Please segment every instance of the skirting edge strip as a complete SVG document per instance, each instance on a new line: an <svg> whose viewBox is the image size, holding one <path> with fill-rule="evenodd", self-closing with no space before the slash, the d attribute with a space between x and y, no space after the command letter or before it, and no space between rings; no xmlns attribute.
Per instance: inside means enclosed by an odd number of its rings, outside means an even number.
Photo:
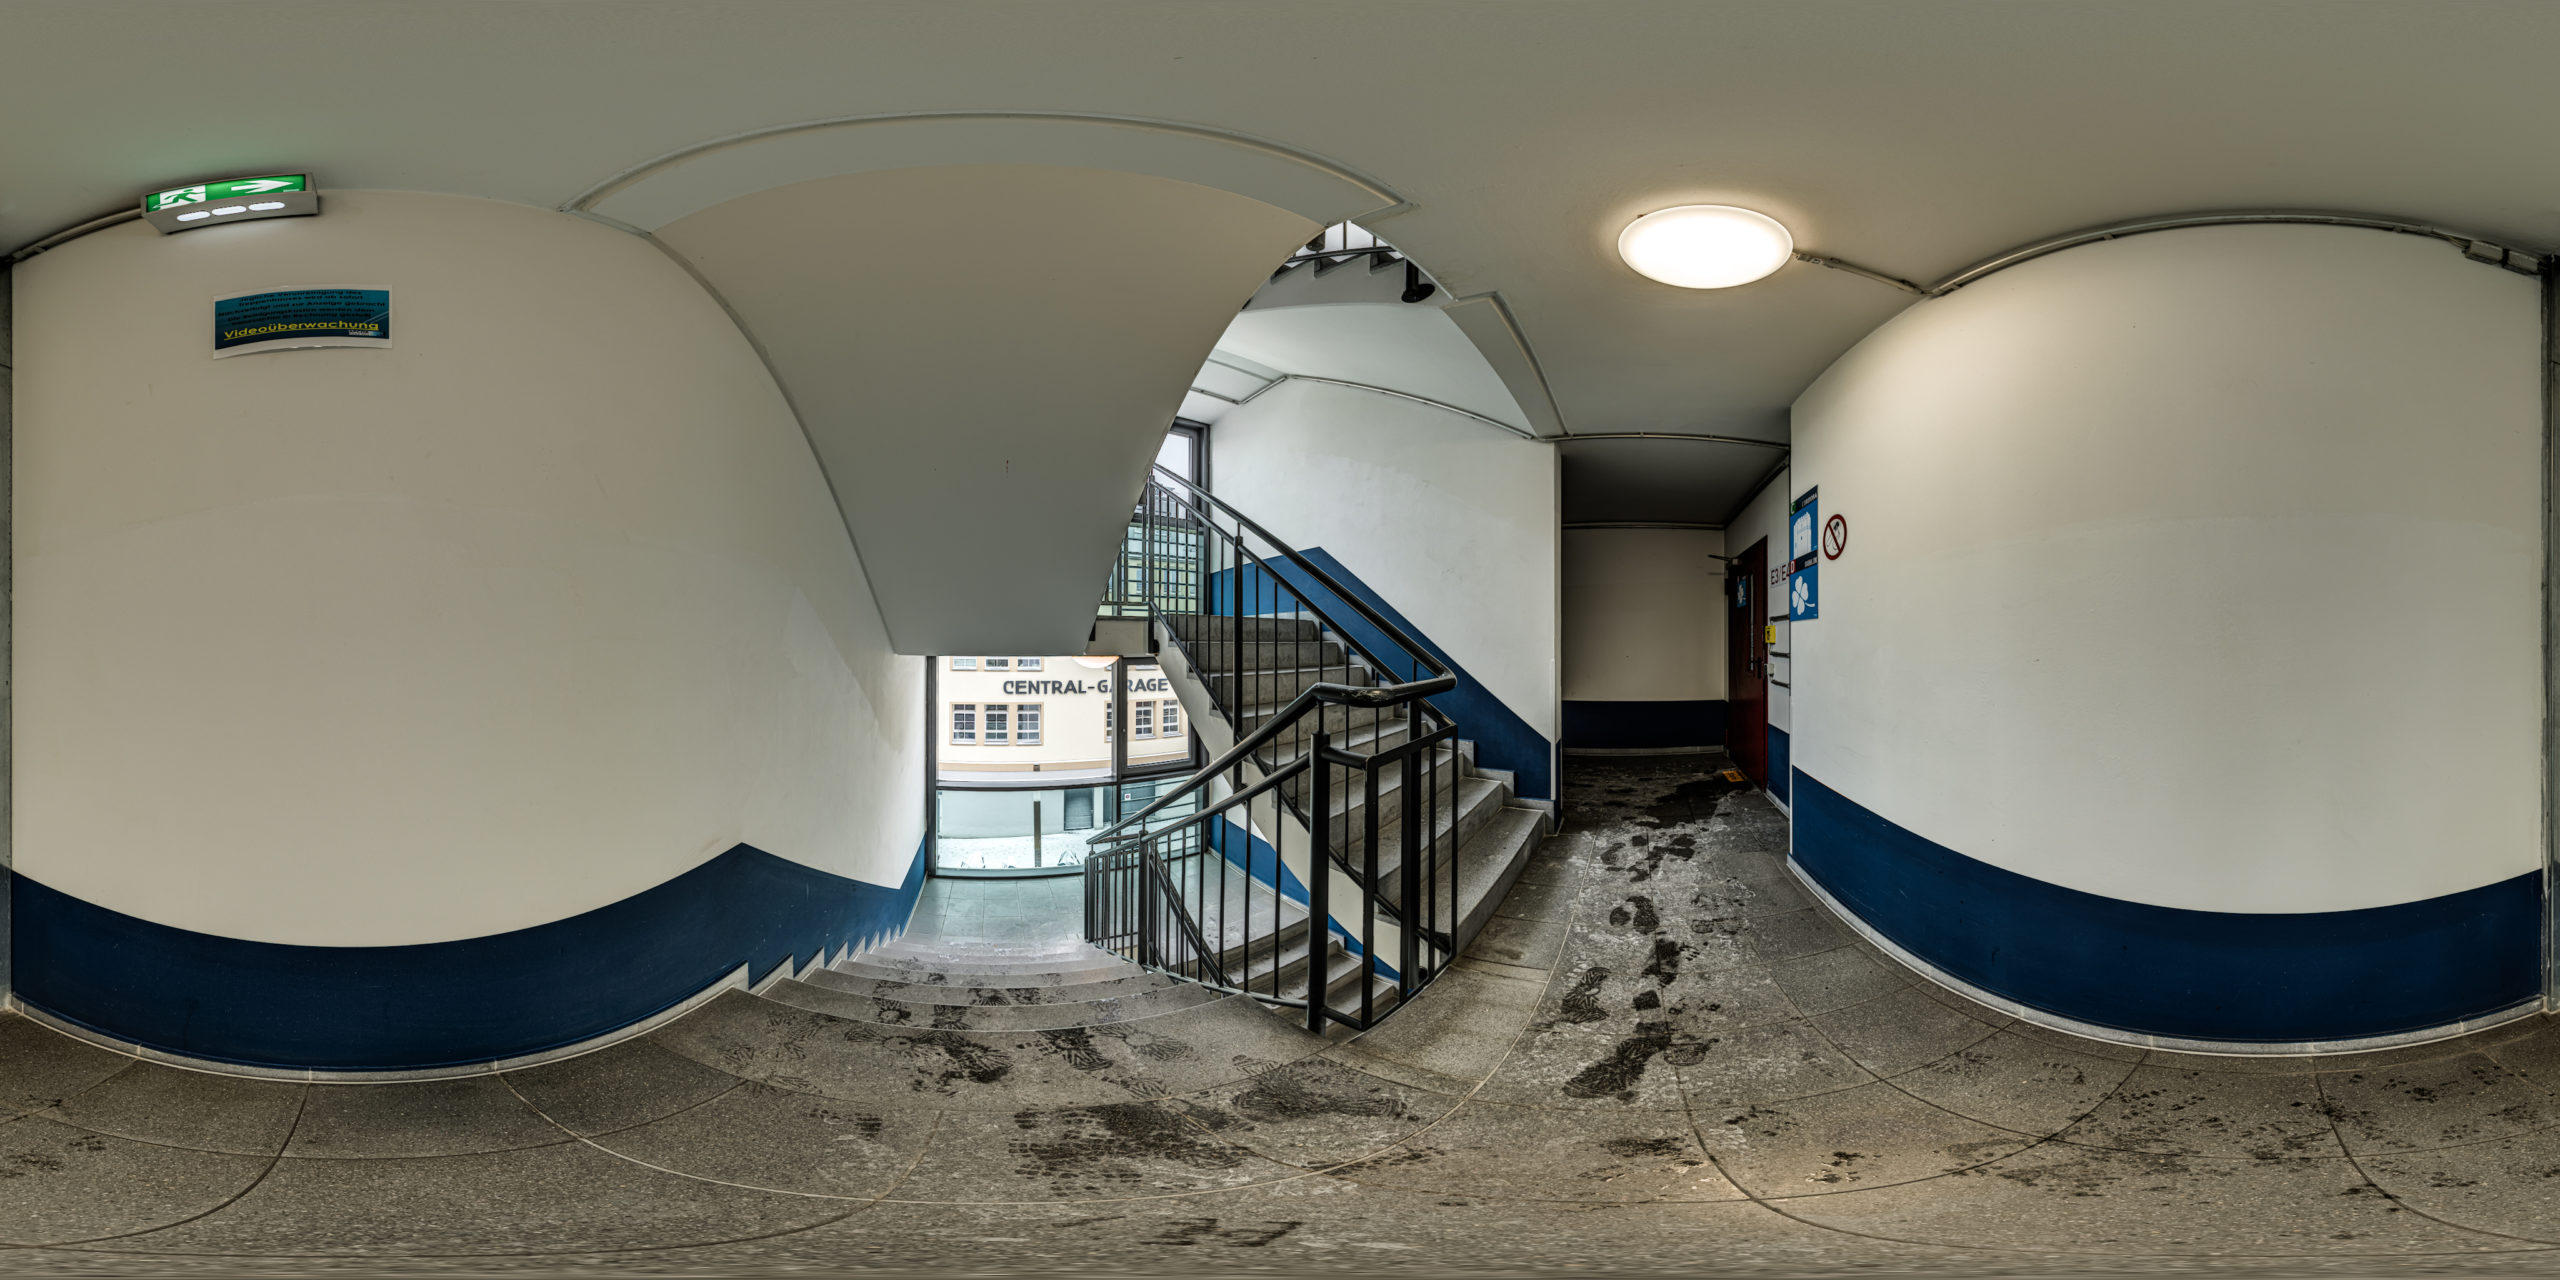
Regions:
<svg viewBox="0 0 2560 1280"><path fill-rule="evenodd" d="M53 1013L11 994L0 1005L67 1037L113 1053L164 1066L206 1074L275 1081L324 1084L387 1084L477 1077L516 1071L584 1056L645 1035L670 1024L731 991L763 992L786 978L796 978L854 953L850 945L834 956L821 956L794 972L778 965L761 984L749 985L749 966L742 964L718 982L664 1010L588 1040L507 1059L429 1068L393 1070L347 1070L274 1068L190 1056L130 1042Z"/></svg>
<svg viewBox="0 0 2560 1280"><path fill-rule="evenodd" d="M2039 1026L2092 1040L2188 1054L2235 1057L2308 1057L2367 1052L2433 1043L2483 1031L2543 1012L2543 1001L2538 997L2457 1023L2384 1035L2343 1040L2272 1042L2209 1040L2155 1035L2078 1021L1988 992L1940 969L1869 926L1817 882L1790 856L1786 864L1792 876L1840 922L1912 971L1949 992L1988 1009Z"/></svg>

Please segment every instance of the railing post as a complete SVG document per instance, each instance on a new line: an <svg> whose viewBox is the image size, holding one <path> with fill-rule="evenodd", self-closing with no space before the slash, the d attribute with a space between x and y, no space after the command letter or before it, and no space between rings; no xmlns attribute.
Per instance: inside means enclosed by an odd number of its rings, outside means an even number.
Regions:
<svg viewBox="0 0 2560 1280"><path fill-rule="evenodd" d="M1373 756L1363 768L1363 857L1362 892L1363 922L1359 971L1360 1025L1364 1029L1374 1024L1374 969L1378 959L1375 948L1379 884L1378 857L1379 821L1378 815L1380 766ZM1377 746L1373 727L1372 750Z"/></svg>
<svg viewBox="0 0 2560 1280"><path fill-rule="evenodd" d="M1401 762L1401 842L1404 853L1400 879L1400 934L1398 979L1400 1002L1414 992L1417 980L1422 927L1433 922L1424 910L1422 887L1426 856L1436 851L1437 813L1417 813L1427 802L1421 783L1421 751L1413 745L1424 737L1419 698L1407 703L1407 750ZM1425 850L1425 831L1433 833L1434 849ZM1436 867L1428 870L1436 878Z"/></svg>
<svg viewBox="0 0 2560 1280"><path fill-rule="evenodd" d="M1319 711L1309 761L1312 771L1312 812L1319 816L1309 824L1312 843L1308 851L1309 942L1308 947L1308 1031L1321 1035L1326 1029L1327 972L1326 954L1330 938L1330 889L1329 824L1323 816L1329 812L1329 764L1326 758L1330 745L1330 734L1325 731ZM1275 884L1280 878L1280 871L1275 868Z"/></svg>

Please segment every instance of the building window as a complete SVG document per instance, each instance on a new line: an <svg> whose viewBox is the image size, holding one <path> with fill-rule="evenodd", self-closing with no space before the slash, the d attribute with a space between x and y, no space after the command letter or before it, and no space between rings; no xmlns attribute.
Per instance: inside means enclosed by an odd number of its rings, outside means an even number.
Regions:
<svg viewBox="0 0 2560 1280"><path fill-rule="evenodd" d="M978 709L976 704L952 704L952 742L956 745L974 745L977 740Z"/></svg>
<svg viewBox="0 0 2560 1280"><path fill-rule="evenodd" d="M1155 737L1153 721L1154 704L1150 702L1137 702L1132 704L1132 722L1131 737L1138 739L1146 739Z"/></svg>
<svg viewBox="0 0 2560 1280"><path fill-rule="evenodd" d="M1043 659L1038 657L1023 657L1014 660L1014 669L1018 671L1038 671L1043 669Z"/></svg>
<svg viewBox="0 0 2560 1280"><path fill-rule="evenodd" d="M1014 732L1016 745L1036 746L1040 744L1041 736L1042 709L1040 704L1017 704L1014 708Z"/></svg>
<svg viewBox="0 0 2560 1280"><path fill-rule="evenodd" d="M984 660L984 669L989 670L1006 670L1010 668L1010 658L989 657Z"/></svg>
<svg viewBox="0 0 2560 1280"><path fill-rule="evenodd" d="M984 740L987 745L1005 745L1009 744L1008 717L1009 708L1004 704L987 704L984 715Z"/></svg>
<svg viewBox="0 0 2560 1280"><path fill-rule="evenodd" d="M1106 744L1112 741L1115 728L1116 708L1113 700L1106 700L1103 705L1103 740Z"/></svg>
<svg viewBox="0 0 2560 1280"><path fill-rule="evenodd" d="M1165 737L1179 736L1182 730L1182 725L1180 704L1175 700L1165 700L1161 704L1160 734Z"/></svg>
<svg viewBox="0 0 2560 1280"><path fill-rule="evenodd" d="M950 660L951 669L955 671L973 671L977 669L978 659L974 657L955 657Z"/></svg>

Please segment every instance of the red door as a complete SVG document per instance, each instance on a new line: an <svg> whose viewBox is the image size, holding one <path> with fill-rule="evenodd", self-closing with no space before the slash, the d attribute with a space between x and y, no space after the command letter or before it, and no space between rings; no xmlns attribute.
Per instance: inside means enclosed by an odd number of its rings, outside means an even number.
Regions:
<svg viewBox="0 0 2560 1280"><path fill-rule="evenodd" d="M1767 741L1767 633L1765 629L1768 614L1767 563L1768 542L1763 538L1729 563L1724 605L1728 621L1728 751L1737 765L1759 786L1768 786Z"/></svg>

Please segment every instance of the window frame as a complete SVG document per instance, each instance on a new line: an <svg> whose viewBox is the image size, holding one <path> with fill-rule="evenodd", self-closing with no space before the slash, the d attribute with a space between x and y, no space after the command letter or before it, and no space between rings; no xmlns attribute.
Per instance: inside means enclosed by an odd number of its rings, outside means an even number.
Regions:
<svg viewBox="0 0 2560 1280"><path fill-rule="evenodd" d="M1013 745L1036 747L1043 745L1042 736L1045 718L1045 704L1040 702L1010 704L1012 711L1012 721ZM1024 711L1030 712L1031 724L1028 738L1024 737Z"/></svg>
<svg viewBox="0 0 2560 1280"><path fill-rule="evenodd" d="M951 746L978 746L980 703L950 703L950 720ZM965 738L960 722L964 713L968 721Z"/></svg>
<svg viewBox="0 0 2560 1280"><path fill-rule="evenodd" d="M952 671L977 671L979 658L975 657L953 657L948 660Z"/></svg>
<svg viewBox="0 0 2560 1280"><path fill-rule="evenodd" d="M981 746L1012 746L1010 734L1010 703L988 703L983 705L980 728ZM1003 727L997 727L1000 719Z"/></svg>

